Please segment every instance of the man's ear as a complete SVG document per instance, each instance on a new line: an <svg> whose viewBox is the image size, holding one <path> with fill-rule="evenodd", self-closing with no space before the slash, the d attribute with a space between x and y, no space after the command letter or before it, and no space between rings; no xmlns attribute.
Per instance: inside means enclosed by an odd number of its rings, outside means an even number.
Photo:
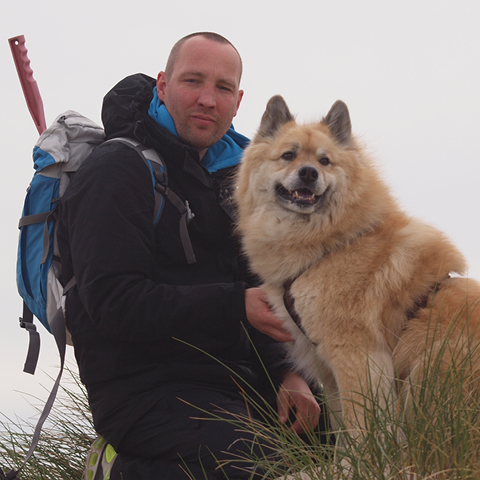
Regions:
<svg viewBox="0 0 480 480"><path fill-rule="evenodd" d="M162 101L164 101L165 97L166 83L166 76L165 72L162 71L158 73L156 85L158 98Z"/></svg>
<svg viewBox="0 0 480 480"><path fill-rule="evenodd" d="M244 93L244 91L239 89L238 96L239 94L237 104L235 112L234 117L236 116L242 100Z"/></svg>

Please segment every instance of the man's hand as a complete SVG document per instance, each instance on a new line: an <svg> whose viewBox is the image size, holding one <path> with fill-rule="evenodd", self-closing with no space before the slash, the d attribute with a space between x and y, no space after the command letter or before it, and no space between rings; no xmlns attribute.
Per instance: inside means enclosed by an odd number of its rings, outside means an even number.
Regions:
<svg viewBox="0 0 480 480"><path fill-rule="evenodd" d="M319 405L305 380L297 374L293 372L288 372L285 376L277 396L277 405L280 423L284 423L288 420L290 409L293 408L296 415L296 419L290 428L297 433L304 433L312 430L317 427L319 421L320 411Z"/></svg>
<svg viewBox="0 0 480 480"><path fill-rule="evenodd" d="M275 316L271 309L264 291L260 288L251 288L245 290L245 302L247 319L251 325L261 332L281 342L285 342L293 340L292 336L286 330L282 321Z"/></svg>

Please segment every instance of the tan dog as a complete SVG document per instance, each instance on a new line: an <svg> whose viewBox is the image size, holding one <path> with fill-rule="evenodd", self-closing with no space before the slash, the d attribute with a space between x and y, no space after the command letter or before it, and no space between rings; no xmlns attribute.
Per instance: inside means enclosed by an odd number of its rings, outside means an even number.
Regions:
<svg viewBox="0 0 480 480"><path fill-rule="evenodd" d="M290 357L300 372L324 386L331 411L341 415L347 427L359 433L363 427L363 396L372 386L380 394L380 405L384 405L397 389L395 379L417 381L422 378L424 357L433 349L438 351L449 331L450 342L442 359L446 364L469 343L477 346L480 342L480 307L474 308L480 302L480 285L473 280L451 277L463 273L466 265L463 257L446 237L434 228L406 215L399 207L366 155L352 136L350 118L346 105L340 101L336 102L321 123L302 125L296 123L282 97L276 96L269 101L258 132L245 154L237 178L238 229L252 269L260 278L277 315L282 318L295 340L289 344ZM480 373L480 362L477 354L473 359L471 375Z"/></svg>

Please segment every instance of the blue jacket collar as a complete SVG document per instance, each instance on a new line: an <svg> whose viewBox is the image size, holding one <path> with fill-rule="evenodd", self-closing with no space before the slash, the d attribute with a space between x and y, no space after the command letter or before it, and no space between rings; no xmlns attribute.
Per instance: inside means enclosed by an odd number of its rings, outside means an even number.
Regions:
<svg viewBox="0 0 480 480"><path fill-rule="evenodd" d="M215 144L208 149L200 163L211 173L221 169L237 165L240 161L243 154L243 149L249 144L249 139L236 131L232 125L224 136ZM159 100L155 86L153 90L153 98L149 106L148 114L160 125L167 129L173 134L178 136L173 120L163 103Z"/></svg>

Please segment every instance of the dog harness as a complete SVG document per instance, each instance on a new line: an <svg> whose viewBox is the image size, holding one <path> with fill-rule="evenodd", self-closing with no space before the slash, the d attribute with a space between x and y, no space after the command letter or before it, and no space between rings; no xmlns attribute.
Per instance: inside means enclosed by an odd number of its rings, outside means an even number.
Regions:
<svg viewBox="0 0 480 480"><path fill-rule="evenodd" d="M295 278L286 281L284 285L285 292L283 298L284 306L294 322L307 339L314 345L317 346L317 343L314 342L309 338L301 324L301 320L298 314L295 309L294 303L294 299L291 294L291 287L292 283L297 279Z"/></svg>
<svg viewBox="0 0 480 480"><path fill-rule="evenodd" d="M442 280L437 282L430 288L428 292L415 301L414 305L406 312L406 317L407 321L408 321L414 318L418 312L418 311L427 307L429 297L434 295L440 290L442 282L450 278L451 278L449 274Z"/></svg>
<svg viewBox="0 0 480 480"><path fill-rule="evenodd" d="M300 317L295 309L295 302L293 297L291 294L291 287L293 283L301 274L291 279L288 279L284 284L284 290L283 301L285 308L296 325L304 335L313 345L317 346L318 344L314 342L309 338L302 325ZM416 300L411 308L407 310L406 315L407 322L415 317L419 310L426 308L428 303L428 300L431 295L435 295L440 288L442 282L451 277L448 274L444 279L435 283L426 293ZM364 236L368 233L375 229L377 224L375 223L352 239L347 242L347 244L354 240ZM321 257L323 258L333 252L332 251L328 251Z"/></svg>
<svg viewBox="0 0 480 480"><path fill-rule="evenodd" d="M294 300L291 294L290 290L293 283L303 272L294 278L287 280L284 284L284 290L285 290L283 298L284 305L287 311L296 325L304 335L313 345L317 346L318 344L314 342L309 338L301 324L301 320L298 314L295 309L294 304ZM303 271L307 270L312 266L319 261L332 253L332 251L336 250L342 246L348 245L348 244L357 239L364 236L373 230L374 230L378 223L373 223L375 224L371 225L363 231L359 233L352 238L347 240L344 245L340 245L333 249L326 251L319 259L315 261L307 268Z"/></svg>
<svg viewBox="0 0 480 480"><path fill-rule="evenodd" d="M298 277L287 280L284 285L285 291L283 297L284 306L292 319L296 325L307 339L315 346L319 345L312 341L307 334L301 323L301 319L296 310L295 309L295 302L293 297L291 294L291 286ZM427 293L415 301L414 305L406 312L406 316L407 322L415 317L419 310L426 308L431 295L435 295L440 290L442 281L451 278L449 274L445 279L434 284Z"/></svg>

